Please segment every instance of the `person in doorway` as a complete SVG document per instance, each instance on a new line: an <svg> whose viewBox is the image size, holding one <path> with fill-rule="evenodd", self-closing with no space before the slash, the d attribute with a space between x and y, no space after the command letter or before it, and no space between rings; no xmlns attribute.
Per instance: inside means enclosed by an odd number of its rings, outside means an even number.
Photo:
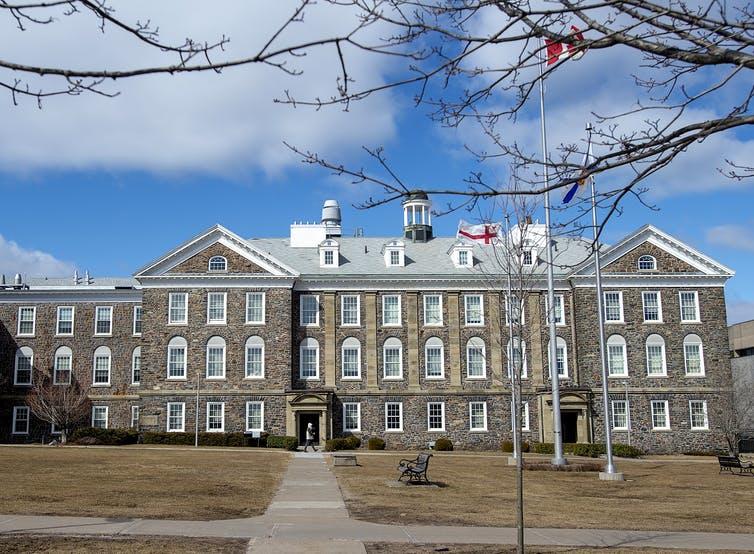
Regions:
<svg viewBox="0 0 754 554"><path fill-rule="evenodd" d="M307 427L306 432L306 440L305 445L304 452L307 452L308 447L311 446L316 453L317 450L314 442L315 438L315 433L312 422L310 422Z"/></svg>

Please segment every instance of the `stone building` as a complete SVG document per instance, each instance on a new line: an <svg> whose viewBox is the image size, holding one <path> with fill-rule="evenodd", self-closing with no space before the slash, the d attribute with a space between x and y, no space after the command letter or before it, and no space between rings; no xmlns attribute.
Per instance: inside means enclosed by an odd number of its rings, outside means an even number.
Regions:
<svg viewBox="0 0 754 554"><path fill-rule="evenodd" d="M445 435L459 448L493 449L511 436L509 353L523 364L524 440L550 442L552 425L543 226L532 222L518 239L520 276L514 302L507 296L499 246L433 236L429 198L418 192L403 202L403 234L385 238L342 236L338 203L326 201L321 224L293 224L287 238L245 239L217 224L137 271L132 278L23 279L0 287L0 370L3 376L0 432L4 441L30 441L52 430L32 416L25 404L33 368L45 370L64 381L71 372L91 385L92 425L172 432L208 432L256 431L301 436L308 422L314 423L320 440L351 433L385 439L389 448L419 448ZM732 389L723 288L732 271L653 226L644 226L613 246L603 248L603 277L614 440L655 452L698 450L724 446L718 417ZM563 237L555 239L555 316L564 441L601 442L604 431L594 276L587 240ZM518 323L511 342L507 325L511 318Z"/></svg>

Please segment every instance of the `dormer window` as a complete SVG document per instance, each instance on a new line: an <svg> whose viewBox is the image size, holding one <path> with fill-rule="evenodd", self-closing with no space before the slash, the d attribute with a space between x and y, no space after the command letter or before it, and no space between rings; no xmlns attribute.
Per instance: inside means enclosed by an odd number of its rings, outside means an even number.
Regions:
<svg viewBox="0 0 754 554"><path fill-rule="evenodd" d="M454 244L449 252L453 263L456 268L473 267L473 248L467 243L462 241L462 242Z"/></svg>
<svg viewBox="0 0 754 554"><path fill-rule="evenodd" d="M534 258L533 254L533 250L530 248L524 248L522 251L522 266L532 266Z"/></svg>
<svg viewBox="0 0 754 554"><path fill-rule="evenodd" d="M320 260L320 267L339 267L339 245L337 241L330 239L328 239L319 244Z"/></svg>
<svg viewBox="0 0 754 554"><path fill-rule="evenodd" d="M638 262L638 269L641 271L652 271L656 270L657 265L656 264L656 259L652 256L648 255L644 255L639 257Z"/></svg>
<svg viewBox="0 0 754 554"><path fill-rule="evenodd" d="M383 251L386 267L400 267L405 265L405 247L403 242L396 240L390 242L384 247Z"/></svg>
<svg viewBox="0 0 754 554"><path fill-rule="evenodd" d="M390 253L390 265L393 266L399 266L400 264L400 252L397 250L391 250Z"/></svg>
<svg viewBox="0 0 754 554"><path fill-rule="evenodd" d="M469 264L469 252L466 250L462 250L458 252L459 260L459 265L464 266L468 266Z"/></svg>
<svg viewBox="0 0 754 554"><path fill-rule="evenodd" d="M209 259L208 268L209 272L222 272L227 271L227 261L225 257L221 256L214 256Z"/></svg>

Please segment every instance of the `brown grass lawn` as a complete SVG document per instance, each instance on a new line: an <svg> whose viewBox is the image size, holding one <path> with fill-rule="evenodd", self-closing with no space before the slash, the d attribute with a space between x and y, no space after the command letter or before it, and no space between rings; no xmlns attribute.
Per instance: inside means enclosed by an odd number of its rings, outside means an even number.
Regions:
<svg viewBox="0 0 754 554"><path fill-rule="evenodd" d="M531 527L590 528L693 531L754 532L752 509L754 494L754 477L719 475L716 459L708 462L619 461L619 467L625 474L626 482L600 482L596 473L528 471L524 473L525 521ZM399 459L408 455L399 453L386 456L360 455L358 459L359 467L336 467L336 474L352 517L383 523L401 523L500 526L515 526L515 467L507 466L505 457L468 457L436 455L430 460L429 479L446 484L442 489L416 486L393 488L386 485L399 477L396 468Z"/></svg>
<svg viewBox="0 0 754 554"><path fill-rule="evenodd" d="M512 554L516 552L516 547L496 545L472 544L411 544L389 543L365 543L365 548L368 554L432 554L436 552L446 552L450 554ZM574 547L549 547L527 546L526 551L530 554L570 553L587 554L604 554L609 551L609 554L631 554L635 553L650 554L684 554L702 551L671 549L649 548L596 548ZM728 554L740 554L736 551L724 551Z"/></svg>
<svg viewBox="0 0 754 554"><path fill-rule="evenodd" d="M0 472L3 482L0 492L0 514L65 515L200 520L252 517L263 513L277 488L289 458L288 453L236 449L208 450L187 448L171 449L40 447L1 447L0 452Z"/></svg>
<svg viewBox="0 0 754 554"><path fill-rule="evenodd" d="M49 554L77 553L84 552L115 554L130 554L136 552L150 554L196 554L245 553L248 541L241 539L223 539L168 537L83 537L10 535L12 536L0 536L0 551L9 554L31 552Z"/></svg>

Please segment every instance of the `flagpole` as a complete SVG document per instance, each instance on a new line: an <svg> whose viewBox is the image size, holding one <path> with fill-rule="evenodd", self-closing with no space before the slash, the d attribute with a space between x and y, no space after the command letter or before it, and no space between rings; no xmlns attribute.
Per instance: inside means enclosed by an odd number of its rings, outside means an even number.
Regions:
<svg viewBox="0 0 754 554"><path fill-rule="evenodd" d="M546 247L547 279L548 287L547 298L549 333L548 364L552 386L552 405L554 456L550 463L554 465L564 465L568 462L563 456L561 421L559 379L557 368L557 352L556 333L554 313L554 290L553 259L551 229L549 182L547 142L545 118L543 59L539 62L540 84L540 96L541 130L543 150L543 163L545 194L544 201L546 232L545 231ZM543 48L541 36L539 42L541 52Z"/></svg>
<svg viewBox="0 0 754 554"><path fill-rule="evenodd" d="M605 437L605 444L607 460L605 471L599 473L600 480L624 480L623 474L617 471L613 461L612 444L612 426L608 384L608 371L606 358L603 295L601 278L600 251L598 241L597 211L595 178L589 178L591 189L591 210L593 227L595 275L599 329L599 342L601 365L603 406ZM588 135L588 148L585 167L590 163L591 153L591 124L587 127Z"/></svg>

